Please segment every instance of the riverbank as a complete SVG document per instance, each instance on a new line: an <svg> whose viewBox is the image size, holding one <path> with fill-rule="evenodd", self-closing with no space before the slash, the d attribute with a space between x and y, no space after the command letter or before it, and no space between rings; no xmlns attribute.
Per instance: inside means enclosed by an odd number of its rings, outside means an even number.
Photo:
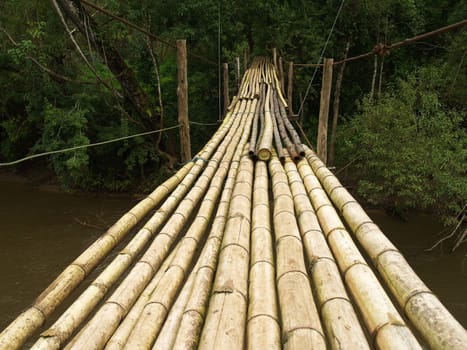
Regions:
<svg viewBox="0 0 467 350"><path fill-rule="evenodd" d="M9 183L22 184L36 189L41 192L62 193L77 196L112 198L120 198L124 199L127 198L140 199L144 198L147 194L136 192L126 192L90 191L86 191L67 189L60 185L55 175L49 172L42 172L37 170L24 172L20 174L14 171L0 168L0 183Z"/></svg>

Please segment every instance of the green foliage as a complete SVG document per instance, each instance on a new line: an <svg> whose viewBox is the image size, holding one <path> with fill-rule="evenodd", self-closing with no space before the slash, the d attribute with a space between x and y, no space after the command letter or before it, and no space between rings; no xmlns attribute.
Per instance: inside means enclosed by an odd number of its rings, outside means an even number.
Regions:
<svg viewBox="0 0 467 350"><path fill-rule="evenodd" d="M363 102L360 112L348 124L342 135L341 156L347 159L357 159L350 171L352 177L357 183L357 190L368 202L401 213L413 209L433 211L443 216L446 222L450 223L465 203L467 196L467 180L465 172L465 166L467 159L467 134L462 125L462 113L447 109L440 100L437 87L443 80L443 71L435 67L421 68L403 80L397 82L393 90L381 96L377 102L373 104L366 98Z"/></svg>
<svg viewBox="0 0 467 350"><path fill-rule="evenodd" d="M35 151L47 152L89 144L89 140L86 136L87 122L86 116L89 111L81 109L78 103L72 110L65 110L57 108L46 102L44 113L44 123L42 136L34 148ZM51 165L62 183L67 187L75 187L83 183L87 176L89 160L87 149L83 148L63 153L53 154L50 158Z"/></svg>
<svg viewBox="0 0 467 350"><path fill-rule="evenodd" d="M463 57L466 45L467 31L444 34L420 44L391 51L384 64L383 89L394 88L373 105L366 100L359 108L358 104L370 88L373 68L371 59L350 63L346 69L341 99L341 110L349 122L346 139L337 155L345 162L359 155L365 161L354 168L354 180L361 176L360 190L370 201L388 206L433 208L441 212L447 203L457 206L465 184L459 177L465 156L465 125L459 126L459 115L465 108L466 85L465 80L467 66ZM114 92L103 87L77 53L54 9L48 1L5 0L0 2L0 23L20 45L14 46L0 30L0 160L13 160L35 152L98 142L158 128L154 120L141 120L127 99L115 96L124 93L121 85L106 63L111 57L102 58L94 44L77 31L74 36L100 77L113 87ZM141 26L173 43L177 39L186 38L189 52L199 54L213 61L218 59L217 34L221 26L221 61L233 64L235 56L243 57L244 49L252 55L270 55L275 46L285 62L305 63L317 61L342 0L234 1L188 0L172 1L128 1L106 0L98 3L108 10ZM354 0L345 2L324 56L339 59L348 40L351 44L349 56L369 51L378 42L395 42L465 18L465 1L455 0ZM152 189L167 173L164 157L155 147L157 136L129 140L52 156L48 160L63 185L79 189L120 191ZM91 19L100 27L98 34L117 50L137 79L148 100L147 113L153 116L160 112L154 66L148 51L146 36L94 11ZM214 123L218 118L218 72L216 67L190 56L188 62L189 112L191 121ZM175 50L154 40L153 47L159 63L165 127L177 124L176 69ZM320 74L319 70L304 106L305 127L313 140L319 106ZM296 67L295 72L295 112L315 69ZM192 151L198 151L217 127L191 125ZM162 134L161 149L172 156L179 155L177 131ZM65 81L54 78L32 62L27 56L33 57L45 67L70 79ZM412 74L415 68L424 65L438 66Z"/></svg>

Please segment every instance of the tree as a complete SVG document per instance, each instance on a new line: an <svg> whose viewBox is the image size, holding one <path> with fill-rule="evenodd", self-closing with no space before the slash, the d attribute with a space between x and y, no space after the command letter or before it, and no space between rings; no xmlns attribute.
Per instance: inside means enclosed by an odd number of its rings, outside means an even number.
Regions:
<svg viewBox="0 0 467 350"><path fill-rule="evenodd" d="M360 113L353 118L342 133L341 154L344 158L356 160L349 170L352 180L357 186L356 190L365 200L374 205L382 206L403 216L412 209L435 212L443 218L446 224L452 224L460 210L464 207L467 196L467 179L465 175L465 164L467 160L467 132L462 126L463 119L462 112L447 108L440 100L438 91L444 80L444 68L429 66L418 69L404 80L399 80L391 91L384 94L374 103L365 98Z"/></svg>

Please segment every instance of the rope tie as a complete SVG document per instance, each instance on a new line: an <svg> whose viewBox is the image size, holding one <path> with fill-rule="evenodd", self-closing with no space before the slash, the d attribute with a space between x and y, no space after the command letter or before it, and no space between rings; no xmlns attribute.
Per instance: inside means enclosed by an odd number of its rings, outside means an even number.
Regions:
<svg viewBox="0 0 467 350"><path fill-rule="evenodd" d="M209 161L209 160L199 156L194 156L196 157L192 158L193 159L188 162L191 162L195 163L199 160L202 160L206 165Z"/></svg>

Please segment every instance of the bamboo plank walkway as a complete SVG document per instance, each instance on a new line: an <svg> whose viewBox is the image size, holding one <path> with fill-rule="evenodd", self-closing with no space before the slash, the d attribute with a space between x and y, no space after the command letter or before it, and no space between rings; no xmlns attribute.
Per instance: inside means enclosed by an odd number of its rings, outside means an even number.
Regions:
<svg viewBox="0 0 467 350"><path fill-rule="evenodd" d="M266 59L259 57L245 73L237 96L233 99L223 123L205 146L194 158L127 213L64 270L36 301L0 334L0 349L19 349L29 340L32 349L283 349L423 349L466 349L467 332L451 315L414 272L400 253L311 149L303 145L287 117L286 106L273 65ZM92 282L85 279L127 235L133 235L128 243ZM53 323L47 322L57 309L82 282L88 286Z"/></svg>

